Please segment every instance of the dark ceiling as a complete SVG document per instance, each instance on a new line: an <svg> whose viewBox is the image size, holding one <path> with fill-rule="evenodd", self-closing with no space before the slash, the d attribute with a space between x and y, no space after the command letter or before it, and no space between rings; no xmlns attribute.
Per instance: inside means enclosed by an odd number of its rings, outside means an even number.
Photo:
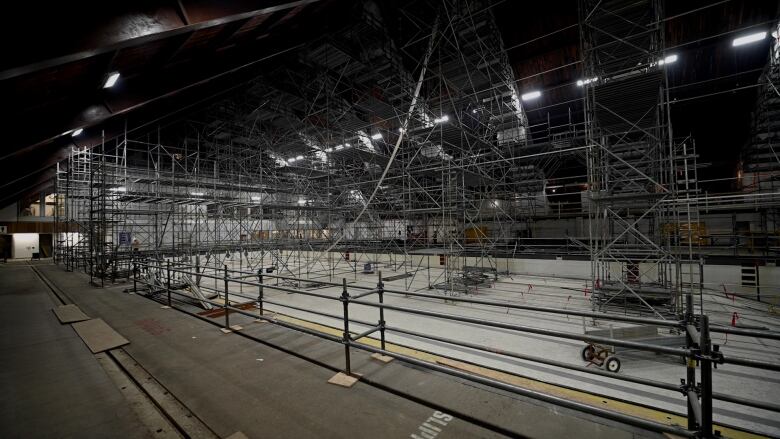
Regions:
<svg viewBox="0 0 780 439"><path fill-rule="evenodd" d="M4 143L0 158L0 206L52 185L53 167L75 145L90 146L101 142L101 131L108 140L128 128L143 131L162 119L201 107L217 96L243 85L307 42L352 23L354 3L346 0L254 1L181 0L164 2L138 1L100 2L87 14L62 1L43 12L35 5L15 6L8 16L18 17L0 30L4 56L0 62L0 94L3 98ZM693 135L703 161L713 165L703 173L706 179L731 173L750 128L750 114L757 94L754 85L767 60L769 40L736 51L729 45L736 32L752 28L766 30L778 15L777 2L742 0L720 1L666 1L666 47L681 58L669 73L675 136ZM577 0L527 2L511 1L496 2L494 11L521 90L542 89L544 96L526 107L531 124L541 121L561 122L581 118L582 90L573 84L581 78ZM108 72L121 71L121 79L115 87L105 90L100 88ZM384 14L391 17L396 1L380 2ZM85 132L75 139L66 133L84 126Z"/></svg>

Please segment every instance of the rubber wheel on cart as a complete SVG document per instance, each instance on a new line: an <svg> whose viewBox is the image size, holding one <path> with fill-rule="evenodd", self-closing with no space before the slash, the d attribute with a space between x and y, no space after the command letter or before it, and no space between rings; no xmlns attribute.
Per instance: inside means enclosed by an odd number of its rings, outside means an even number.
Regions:
<svg viewBox="0 0 780 439"><path fill-rule="evenodd" d="M620 370L621 364L620 360L615 356L610 356L605 359L604 363L604 367L607 371L611 372L616 373Z"/></svg>
<svg viewBox="0 0 780 439"><path fill-rule="evenodd" d="M594 346L590 345L587 345L582 349L581 354L583 360L588 362L592 361L595 356L595 350Z"/></svg>

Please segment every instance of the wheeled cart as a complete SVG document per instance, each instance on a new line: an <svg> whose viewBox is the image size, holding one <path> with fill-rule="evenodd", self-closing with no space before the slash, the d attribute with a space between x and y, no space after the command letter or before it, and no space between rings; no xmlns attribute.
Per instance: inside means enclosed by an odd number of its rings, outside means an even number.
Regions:
<svg viewBox="0 0 780 439"><path fill-rule="evenodd" d="M585 334L595 336L644 343L653 345L683 347L685 346L685 335L670 335L660 334L658 326L630 326L626 327L589 330L584 330ZM602 367L608 371L616 373L621 369L621 359L616 354L633 350L634 349L615 346L611 346L594 343L588 343L581 350L581 359L591 365Z"/></svg>

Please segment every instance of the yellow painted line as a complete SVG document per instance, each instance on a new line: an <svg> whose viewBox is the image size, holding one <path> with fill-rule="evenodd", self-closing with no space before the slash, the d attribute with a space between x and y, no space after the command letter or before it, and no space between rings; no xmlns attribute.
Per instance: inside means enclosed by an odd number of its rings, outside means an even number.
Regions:
<svg viewBox="0 0 780 439"><path fill-rule="evenodd" d="M610 409L614 411L663 424L687 427L687 418L675 414L622 401L612 399L589 393L539 381L459 361L407 347L386 342L386 350L435 364L445 365L459 370L486 377L519 387L583 403L591 406ZM344 333L340 329L281 314L276 314L274 319L283 321L330 335L341 337ZM765 439L769 437L714 424L713 429L720 431L722 437L736 439ZM369 337L361 339L361 343L380 348L380 340Z"/></svg>

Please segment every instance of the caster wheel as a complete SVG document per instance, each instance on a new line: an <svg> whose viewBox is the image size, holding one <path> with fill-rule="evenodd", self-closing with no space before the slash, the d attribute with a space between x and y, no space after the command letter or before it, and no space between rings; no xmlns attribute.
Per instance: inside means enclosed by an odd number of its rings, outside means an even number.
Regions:
<svg viewBox="0 0 780 439"><path fill-rule="evenodd" d="M613 356L609 356L611 357L607 357L604 363L604 366L606 370L611 372L616 373L620 370L621 364L620 360L617 357Z"/></svg>

